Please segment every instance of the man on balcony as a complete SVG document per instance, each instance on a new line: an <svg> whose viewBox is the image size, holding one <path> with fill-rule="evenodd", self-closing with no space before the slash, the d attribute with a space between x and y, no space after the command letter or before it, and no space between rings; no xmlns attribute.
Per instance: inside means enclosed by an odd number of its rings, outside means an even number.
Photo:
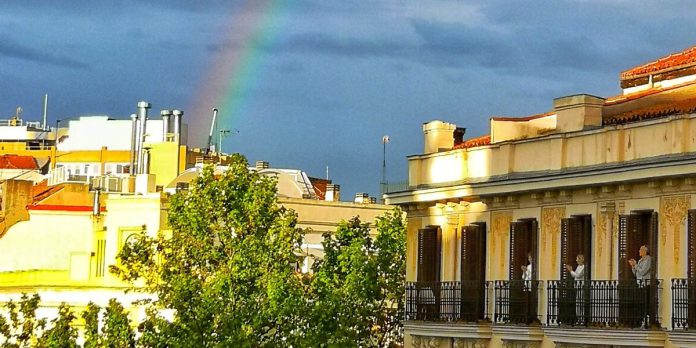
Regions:
<svg viewBox="0 0 696 348"><path fill-rule="evenodd" d="M639 293L638 294L640 315L643 321L643 325L647 327L647 315L651 316L650 320L654 320L653 316L655 315L654 311L649 310L648 306L652 307L653 301L650 301L650 293L648 287L650 285L651 271L651 259L647 245L642 245L639 250L640 260L636 262L635 258L628 261L637 280Z"/></svg>
<svg viewBox="0 0 696 348"><path fill-rule="evenodd" d="M636 262L635 258L628 261L632 268L632 271L636 278L639 282L645 284L644 281L650 279L651 267L651 258L648 249L646 245L642 245L639 250L640 260Z"/></svg>

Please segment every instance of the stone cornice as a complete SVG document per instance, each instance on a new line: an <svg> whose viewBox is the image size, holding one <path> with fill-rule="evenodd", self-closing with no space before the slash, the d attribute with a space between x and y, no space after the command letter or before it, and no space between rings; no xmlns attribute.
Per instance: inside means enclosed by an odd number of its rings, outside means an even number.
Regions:
<svg viewBox="0 0 696 348"><path fill-rule="evenodd" d="M444 323L432 322L406 321L404 324L404 330L413 335L433 337L445 337L468 338L473 339L488 340L492 338L491 323Z"/></svg>
<svg viewBox="0 0 696 348"><path fill-rule="evenodd" d="M589 328L545 327L543 331L545 335L557 344L563 344L580 345L592 342L601 342L606 345L612 346L665 347L665 341L667 337L666 332L662 330L623 329Z"/></svg>
<svg viewBox="0 0 696 348"><path fill-rule="evenodd" d="M591 187L605 187L603 195L611 193L616 194L623 192L627 184L641 182L648 180L656 183L660 180L668 180L672 182L678 177L690 178L696 171L696 156L691 155L675 158L663 158L661 162L654 159L645 163L634 164L628 163L623 163L585 168L581 170L559 172L537 173L523 175L518 178L502 178L498 180L485 180L469 183L445 183L410 191L386 194L388 204L402 204L416 202L428 202L451 199L460 199L468 197L481 197L518 194L522 193L540 191L566 190L570 188ZM616 193L612 192L608 185L617 185Z"/></svg>

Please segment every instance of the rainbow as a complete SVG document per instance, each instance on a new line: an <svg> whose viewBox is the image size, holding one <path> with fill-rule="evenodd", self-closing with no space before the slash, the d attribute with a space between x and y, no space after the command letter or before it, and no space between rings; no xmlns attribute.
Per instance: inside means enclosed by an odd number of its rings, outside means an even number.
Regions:
<svg viewBox="0 0 696 348"><path fill-rule="evenodd" d="M217 123L231 129L236 119L241 118L250 97L249 92L257 81L259 67L262 61L262 47L272 44L280 11L285 1L281 0L256 0L245 1L243 5L235 7L232 11L227 31L223 33L220 48L215 55L212 63L199 84L196 95L186 113L189 117L189 143L205 145L210 127L212 116L212 108L216 107L219 111Z"/></svg>

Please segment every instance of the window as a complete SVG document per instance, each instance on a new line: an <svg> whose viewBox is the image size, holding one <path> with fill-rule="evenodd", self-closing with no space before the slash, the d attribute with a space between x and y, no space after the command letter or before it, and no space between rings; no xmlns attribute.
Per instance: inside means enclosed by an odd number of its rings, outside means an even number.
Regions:
<svg viewBox="0 0 696 348"><path fill-rule="evenodd" d="M418 232L418 248L417 271L417 282L440 282L441 244L441 230L439 226L428 226L424 229L420 229Z"/></svg>
<svg viewBox="0 0 696 348"><path fill-rule="evenodd" d="M532 272L531 279L536 281L538 272L537 259L538 222L533 217L512 222L510 228L510 257L509 274L510 280L521 280L523 276L521 266L526 266L529 262L527 257L532 256Z"/></svg>
<svg viewBox="0 0 696 348"><path fill-rule="evenodd" d="M618 242L619 272L619 280L631 280L636 279L628 262L631 258L639 261L640 257L638 253L639 249L642 245L647 245L651 258L651 262L652 276L655 277L658 266L657 248L658 228L658 213L651 210L632 211L631 214L619 216L619 238Z"/></svg>
<svg viewBox="0 0 696 348"><path fill-rule="evenodd" d="M592 240L592 215L575 215L561 220L561 251L560 278L563 280L569 279L570 275L564 265L570 265L575 269L576 261L576 257L581 254L584 256L584 269L585 275L584 279L591 280L591 272L592 248L591 242Z"/></svg>

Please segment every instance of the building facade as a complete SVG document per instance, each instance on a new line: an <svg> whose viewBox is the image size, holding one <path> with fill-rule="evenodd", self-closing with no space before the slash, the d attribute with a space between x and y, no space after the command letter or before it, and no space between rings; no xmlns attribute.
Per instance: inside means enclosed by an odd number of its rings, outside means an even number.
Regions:
<svg viewBox="0 0 696 348"><path fill-rule="evenodd" d="M581 94L554 99L552 111L527 117L499 117L490 119L490 135L463 140L464 129L448 122L434 121L423 124L424 153L409 157L409 190L387 193L385 203L401 205L408 215L407 254L407 301L405 329L407 347L555 347L694 346L696 339L696 134L696 48L692 48L623 72L620 79L623 95L607 98Z"/></svg>

